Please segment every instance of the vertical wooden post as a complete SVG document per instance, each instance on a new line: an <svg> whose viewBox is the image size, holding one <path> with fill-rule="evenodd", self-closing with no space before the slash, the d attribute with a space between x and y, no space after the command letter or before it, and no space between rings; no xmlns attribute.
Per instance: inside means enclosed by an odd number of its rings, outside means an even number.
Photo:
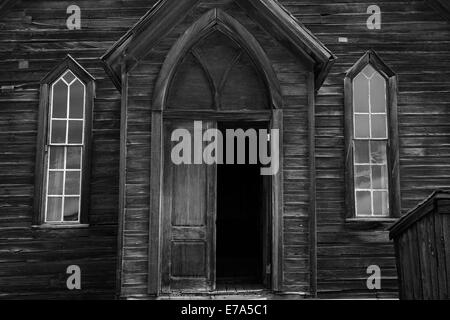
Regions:
<svg viewBox="0 0 450 320"><path fill-rule="evenodd" d="M45 148L47 143L48 121L47 122L48 113L49 91L50 89L48 83L43 83L40 88L40 99L38 121L39 126L37 133L37 144L35 162L35 185L33 209L34 212L32 221L33 225L40 225L44 220L44 215L45 215L43 207L42 200L44 193L43 187L44 175L44 170L45 166L44 162L45 156Z"/></svg>
<svg viewBox="0 0 450 320"><path fill-rule="evenodd" d="M160 279L161 245L162 241L161 236L162 221L161 216L161 197L163 152L162 145L163 133L162 135L163 123L162 110L152 110L151 133L151 160L150 193L150 215L149 238L149 251L148 274L148 293L154 295L159 295L160 291Z"/></svg>
<svg viewBox="0 0 450 320"><path fill-rule="evenodd" d="M118 226L118 252L116 278L116 294L117 298L120 298L122 291L123 251L123 238L124 226L126 195L126 166L127 152L126 148L127 134L127 122L128 86L128 75L126 67L126 56L125 53L122 57L121 66L121 81L122 85L121 100L121 111L120 134L120 148L119 181L119 205Z"/></svg>
<svg viewBox="0 0 450 320"><path fill-rule="evenodd" d="M389 183L391 190L390 194L391 216L397 218L401 217L401 197L400 174L400 158L399 154L400 149L398 127L398 96L397 77L393 75L389 80L388 102L389 106L388 112L389 118L389 154L391 167L389 177Z"/></svg>
<svg viewBox="0 0 450 320"><path fill-rule="evenodd" d="M317 226L316 203L316 171L315 148L315 80L314 73L310 72L307 79L308 83L308 123L309 145L309 172L310 170L309 178L310 182L309 191L309 198L310 203L309 208L309 218L310 262L310 292L313 297L317 297Z"/></svg>
<svg viewBox="0 0 450 320"><path fill-rule="evenodd" d="M272 220L273 224L272 235L272 289L276 292L281 290L283 281L283 234L282 230L283 220L283 147L283 111L280 109L273 109L272 129L279 130L279 169L272 179Z"/></svg>

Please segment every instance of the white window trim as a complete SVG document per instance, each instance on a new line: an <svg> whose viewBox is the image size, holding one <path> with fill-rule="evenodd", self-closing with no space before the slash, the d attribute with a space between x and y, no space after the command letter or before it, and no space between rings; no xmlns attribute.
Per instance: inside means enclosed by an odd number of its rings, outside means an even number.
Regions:
<svg viewBox="0 0 450 320"><path fill-rule="evenodd" d="M352 134L353 138L353 176L355 207L355 218L386 218L390 217L390 213L389 192L390 188L389 181L389 176L386 177L388 188L386 189L374 189L373 186L372 165L379 165L381 166L386 165L388 168L388 176L389 174L389 166L388 159L383 163L377 164L371 163L371 141L385 141L387 146L389 142L389 136L387 92L387 81L372 65L367 64L373 68L375 72L369 77L364 73L364 70L367 66L360 71L354 79L352 79L352 97L353 113L352 117L354 130ZM368 80L369 108L369 113L355 112L355 96L357 92L355 88L356 77L362 74ZM384 80L385 112L381 113L377 112L372 112L371 85L371 80L376 74L380 75ZM382 138L372 138L372 115L384 115L386 120L385 119L386 130L385 128L386 137ZM357 183L356 166L363 165L369 166L370 170L369 175L371 188L357 188ZM385 215L374 215L374 192L387 192L387 211ZM367 138L356 137L356 115L369 115L369 137ZM356 154L355 141L365 141L369 142L369 163L356 163ZM371 215L358 213L358 203L357 192L370 192L371 196ZM386 150L386 156L388 157L388 150Z"/></svg>
<svg viewBox="0 0 450 320"><path fill-rule="evenodd" d="M83 159L85 143L86 107L86 96L87 92L86 84L80 79L70 70L66 70L63 74L52 83L50 93L50 100L48 132L48 139L47 143L48 147L48 151L45 176L46 180L45 196L44 217L44 223L49 224L79 224L81 220L82 189L83 181ZM52 135L52 120L66 120L66 137L65 141L68 142L69 120L82 121L82 144L56 143L51 143ZM73 118L75 119L70 118L70 86L78 80L83 85L83 119ZM66 118L53 118L54 87L59 81L63 81L67 86L67 99L66 108L67 106ZM65 187L66 172L74 172L78 171L80 175L79 191L79 195L65 195ZM65 197L78 197L78 216L76 221L64 221ZM49 176L50 172L63 172L63 186L62 195L49 195ZM61 211L61 221L47 221L48 209L48 198L62 198ZM80 169L66 169L67 161L67 147L81 147L80 162ZM50 154L53 147L64 147L64 154L63 169L50 169ZM74 78L69 84L64 78L68 73L72 74Z"/></svg>

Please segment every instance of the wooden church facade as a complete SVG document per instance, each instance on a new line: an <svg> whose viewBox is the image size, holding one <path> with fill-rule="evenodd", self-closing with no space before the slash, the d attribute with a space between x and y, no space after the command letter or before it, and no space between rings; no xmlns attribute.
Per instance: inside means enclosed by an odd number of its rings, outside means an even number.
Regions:
<svg viewBox="0 0 450 320"><path fill-rule="evenodd" d="M363 1L187 0L77 1L81 11L81 30L69 30L66 24L68 1L0 1L0 298L125 298L226 293L233 266L227 256L241 250L239 272L254 262L259 286L241 286L241 292L261 292L300 297L347 298L396 298L398 288L394 248L386 229L435 190L449 187L450 131L450 81L448 8L444 1ZM178 128L195 134L194 121L201 121L204 128L265 128L279 131L279 169L276 174L262 178L251 166L244 168L215 165L176 166L170 161L171 133ZM81 273L81 289L67 289L68 266L79 266ZM381 10L381 29L368 29L368 7L376 4ZM370 290L366 282L370 265L381 269L381 288ZM255 215L242 218L246 210Z"/></svg>

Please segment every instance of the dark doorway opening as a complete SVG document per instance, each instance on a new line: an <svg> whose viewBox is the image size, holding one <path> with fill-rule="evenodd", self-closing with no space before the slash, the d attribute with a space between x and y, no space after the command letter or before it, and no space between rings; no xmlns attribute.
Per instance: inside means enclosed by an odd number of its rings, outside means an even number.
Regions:
<svg viewBox="0 0 450 320"><path fill-rule="evenodd" d="M270 223L269 219L270 197L270 177L261 176L259 158L257 164L249 164L249 143L247 139L246 144L246 164L237 164L237 148L235 142L235 164L225 164L217 166L217 210L216 233L216 275L218 288L224 285L242 289L249 288L267 288L269 282L270 246ZM224 122L217 124L225 139L227 129L254 129L268 129L268 124L263 122L245 122L241 123ZM226 148L224 148L224 159L226 159Z"/></svg>

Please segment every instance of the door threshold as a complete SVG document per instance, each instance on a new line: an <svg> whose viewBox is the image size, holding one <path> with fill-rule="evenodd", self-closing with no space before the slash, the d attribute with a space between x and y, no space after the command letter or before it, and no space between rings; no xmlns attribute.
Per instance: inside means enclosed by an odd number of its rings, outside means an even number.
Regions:
<svg viewBox="0 0 450 320"><path fill-rule="evenodd" d="M263 289L261 290L252 290L236 292L224 292L216 291L206 292L178 293L162 295L156 298L158 300L302 300L306 299L310 297L307 293L293 293L289 294L283 293L277 293L272 291L268 289Z"/></svg>
<svg viewBox="0 0 450 320"><path fill-rule="evenodd" d="M251 289L239 288L238 288L230 290L224 289L216 290L209 293L212 295L218 295L237 294L262 294L267 293L265 294L271 293L271 291L267 289L262 288L260 289Z"/></svg>
<svg viewBox="0 0 450 320"><path fill-rule="evenodd" d="M274 299L275 294L269 290L265 289L258 290L240 290L232 292L230 291L221 291L199 292L195 292L175 293L167 295L159 296L157 300L267 300Z"/></svg>
<svg viewBox="0 0 450 320"><path fill-rule="evenodd" d="M191 291L175 292L163 294L165 296L186 296L186 295L190 296L194 295L199 296L206 296L225 295L229 295L240 294L244 295L249 294L273 294L272 290L262 288L258 289L243 289L225 290L219 289L221 290L207 291Z"/></svg>
<svg viewBox="0 0 450 320"><path fill-rule="evenodd" d="M262 292L233 293L229 292L223 293L217 291L207 292L191 292L166 294L162 294L158 296L148 295L137 295L125 297L121 297L118 299L133 300L204 300L304 300L313 298L309 293L303 292L295 292L291 293L283 292L276 292L266 289Z"/></svg>

